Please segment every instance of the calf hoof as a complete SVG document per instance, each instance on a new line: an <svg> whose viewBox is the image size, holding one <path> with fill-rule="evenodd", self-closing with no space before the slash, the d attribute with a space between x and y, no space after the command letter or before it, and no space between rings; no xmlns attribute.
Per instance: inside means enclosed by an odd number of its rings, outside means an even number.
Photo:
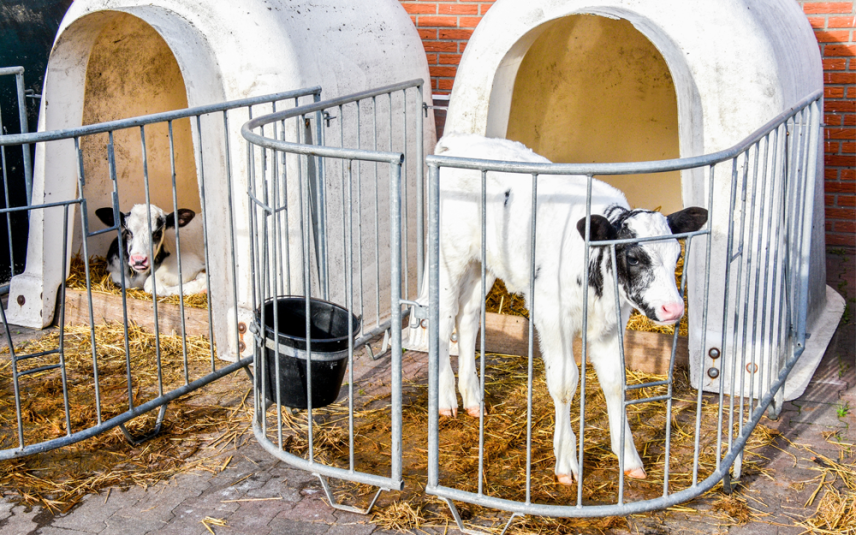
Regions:
<svg viewBox="0 0 856 535"><path fill-rule="evenodd" d="M474 406L476 407L470 407L466 409L467 414L471 417L475 418L479 418L481 415L480 407L478 406Z"/></svg>
<svg viewBox="0 0 856 535"><path fill-rule="evenodd" d="M625 471L625 476L635 479L646 479L646 472L642 467L626 470Z"/></svg>
<svg viewBox="0 0 856 535"><path fill-rule="evenodd" d="M559 483L566 486L571 486L575 484L575 478L573 474L557 474L556 477Z"/></svg>
<svg viewBox="0 0 856 535"><path fill-rule="evenodd" d="M457 414L457 410L456 408L454 409L439 409L439 415L442 416L456 418Z"/></svg>

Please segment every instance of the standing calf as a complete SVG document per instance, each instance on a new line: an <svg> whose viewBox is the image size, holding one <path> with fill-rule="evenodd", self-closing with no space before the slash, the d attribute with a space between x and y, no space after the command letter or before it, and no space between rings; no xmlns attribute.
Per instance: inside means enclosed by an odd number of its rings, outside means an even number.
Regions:
<svg viewBox="0 0 856 535"><path fill-rule="evenodd" d="M170 245L175 240L165 239L166 230L186 226L196 215L191 209L180 209L176 212L167 214L159 207L151 204L148 212L145 204L137 204L127 213L118 213L125 251L124 256L125 264L121 265L118 238L113 240L107 254L108 270L116 286L121 286L123 270L125 286L129 288L142 288L149 293L153 293L153 287L156 281L158 296L179 295L179 280L178 255L171 252ZM181 263L183 294L188 295L206 291L205 264L199 256L182 247ZM114 226L114 211L111 207L98 208L95 212L104 225ZM148 221L151 216L151 230ZM154 250L154 258L149 257Z"/></svg>
<svg viewBox="0 0 856 535"><path fill-rule="evenodd" d="M570 421L570 406L576 390L579 373L573 354L573 338L581 331L583 318L586 193L586 177L541 175L538 179L534 295L530 295L530 272L532 187L526 175L489 172L486 179L486 288L490 288L498 276L512 293L522 293L533 316L546 369L547 384L557 412L554 435L555 473L560 483L570 485L579 474L575 438ZM587 336L589 354L607 401L612 451L619 456L624 374L620 366L619 341L634 307L659 325L675 324L684 313L684 304L675 284L674 271L682 250L676 239L616 246L616 257L621 321L617 320L610 252L607 247L593 247L590 256ZM480 391L474 361L481 302L481 175L479 171L443 168L440 175L440 326L439 414L456 417L455 379L449 357L449 339L457 326L459 349L459 390L468 415L479 417ZM668 216L645 210L631 210L622 192L596 179L592 183L591 241L657 236L696 231L707 222L707 210L692 207ZM517 142L454 134L443 138L437 145L436 154L482 159L546 163L550 162ZM626 422L623 465L627 476L637 478L647 477Z"/></svg>

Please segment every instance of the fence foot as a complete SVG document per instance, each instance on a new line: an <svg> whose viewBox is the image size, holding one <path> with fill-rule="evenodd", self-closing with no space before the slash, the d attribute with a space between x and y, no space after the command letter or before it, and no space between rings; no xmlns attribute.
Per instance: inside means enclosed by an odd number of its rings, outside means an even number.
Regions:
<svg viewBox="0 0 856 535"><path fill-rule="evenodd" d="M767 409L766 415L768 419L775 421L779 418L782 409L782 405L776 397L774 397Z"/></svg>
<svg viewBox="0 0 856 535"><path fill-rule="evenodd" d="M733 491L733 488L731 480L731 475L729 470L726 470L723 476L722 480L723 492L728 495L731 495Z"/></svg>
<svg viewBox="0 0 856 535"><path fill-rule="evenodd" d="M441 498L447 503L457 525L459 531L469 535L486 535L486 532L465 528L459 513L452 500L445 498ZM515 513L509 521L502 533L505 533L514 517L518 513Z"/></svg>
<svg viewBox="0 0 856 535"><path fill-rule="evenodd" d="M505 534L510 527L513 522L516 518L525 516L519 513L513 513L509 519L500 535L505 535Z"/></svg>
<svg viewBox="0 0 856 535"><path fill-rule="evenodd" d="M380 351L376 355L371 347L371 343L366 343L365 346L368 350L372 361L380 360L379 359L386 354L389 349L390 345L390 330L384 331L384 335Z"/></svg>
<svg viewBox="0 0 856 535"><path fill-rule="evenodd" d="M124 424L119 424L119 427L123 433L126 439L131 445L136 446L141 444L157 436L161 431L166 410L168 403L160 406L158 415L154 429L150 432L141 436L136 437L131 434L125 426Z"/></svg>
<svg viewBox="0 0 856 535"><path fill-rule="evenodd" d="M368 507L364 509L353 506L344 505L337 502L330 489L326 478L316 472L314 475L319 478L326 495L329 505L335 509L341 510L363 515L369 514L373 508L381 493L390 489L379 488Z"/></svg>

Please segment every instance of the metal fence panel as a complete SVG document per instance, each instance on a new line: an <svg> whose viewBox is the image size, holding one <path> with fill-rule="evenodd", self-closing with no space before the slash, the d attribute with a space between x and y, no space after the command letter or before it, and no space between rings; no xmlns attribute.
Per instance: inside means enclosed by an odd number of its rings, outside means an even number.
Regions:
<svg viewBox="0 0 856 535"><path fill-rule="evenodd" d="M429 374L429 469L427 492L447 500L460 529L465 529L453 501L461 501L513 512L512 518L526 514L565 517L623 515L660 509L694 498L722 481L728 491L731 478L740 476L743 446L765 410L780 411L783 383L805 346L810 234L822 95L812 94L732 148L706 156L654 162L608 164L552 164L479 160L441 155L428 157ZM670 170L689 171L684 176L706 176L703 198L707 199L708 223L700 230L675 236L685 240L687 264L679 285L681 296L689 285L702 296L702 309L694 313L690 329L691 358L697 358L692 383L697 389L692 480L686 487L676 489L669 472L675 354L679 335L674 331L668 380L629 386L623 377L623 408L640 403L662 403L666 412L663 493L658 499L625 500L624 448L618 458L618 491L613 503L583 503L584 465L587 423L581 415L579 425L577 496L575 505L532 502L532 395L535 319L544 303L533 302L536 266L537 214L539 183L545 176L580 175L587 177L585 232L585 272L581 280L590 280L590 258L608 249L612 273L617 273L616 247L648 241L663 241L674 236L608 240L591 243L592 183L597 175L662 172ZM444 199L443 170L471 170L470 183L482 185L473 191L471 210L481 214L481 321L484 326L486 288L486 178L496 173L514 173L532 198L529 250L513 254L528 254L530 279L527 298L529 313L528 395L525 482L526 500L520 502L493 495L484 486L484 395L485 354L482 348L481 363L478 491L471 492L443 483L439 473L440 455L439 447L440 301L440 274L442 233L441 208ZM710 424L716 429L716 466L700 467L702 404L715 402L718 408ZM583 299L580 414L585 414L586 394L587 321L591 321L590 296ZM664 384L669 388L665 395L630 400L629 391ZM613 299L619 309L619 282L612 277L602 299ZM702 349L715 342L717 347L705 356L716 364L702 369ZM705 381L715 379L718 394L704 394ZM616 356L625 370L623 341ZM622 422L619 444L624 444L625 426ZM481 348L486 347L482 331Z"/></svg>
<svg viewBox="0 0 856 535"><path fill-rule="evenodd" d="M0 460L20 457L68 445L119 426L132 441L141 437L132 437L123 424L154 409L160 409L154 432L160 429L168 402L250 364L251 357L240 358L241 349L231 355L235 362L223 365L215 356L226 357L242 336L236 305L245 301L238 288L241 248L236 243L235 221L244 210L236 200L244 198L235 179L240 172L228 157L239 141L230 130L229 123L239 126L256 112L268 112L297 105L320 94L320 88L312 88L56 131L0 136L0 149L37 146L37 153L62 145L54 154L71 154L70 164L77 177L68 197L46 195L43 184L35 203L1 209L0 215L21 214L44 225L42 235L31 227L29 251L44 250L48 239L59 247L45 249L57 277L57 337L48 350L16 350L11 336L9 310L23 305L25 297L15 291L17 279L39 272L38 258L28 257L26 273L13 272L9 309L0 310L8 344L11 391L14 396L14 408L4 406L4 419L13 423L14 429L0 445ZM172 199L166 211L181 209L177 192L176 148L173 124L185 120L193 137L195 174L183 177L197 190L202 211L200 218L208 304L196 330L211 343L205 362L188 362L189 313L181 299L176 317L166 318L157 294L163 291L155 282L150 300L142 301L129 298L123 286L115 315L106 319L121 325L122 336L117 340L98 340L95 327L89 328L90 363L77 363L83 394L70 397L67 356L69 326L67 322L72 306L77 307L80 322L93 326L103 323L103 298L95 294L90 255L103 255L110 240L118 239L120 255L124 256L122 228L118 224L94 231L90 214L95 207L88 207L87 162L100 161L106 166L114 212L135 202L150 206L154 190ZM29 392L59 376L65 424L58 430L45 429L50 423L25 416ZM116 150L116 133L138 141L144 199L125 193L116 171L128 152ZM171 169L169 178L149 176L149 163L152 152L147 131L161 127L168 137L168 159ZM167 328L181 336L179 356L174 363L162 361L162 335ZM72 299L66 284L74 254L79 256L86 288ZM148 324L154 333L154 349L131 348L134 325ZM113 389L117 372L124 383L125 399L107 399L103 387L108 381ZM173 247L178 257L178 271L182 269L183 248L189 248L191 240L176 229ZM219 321L226 323L227 310L236 315L231 323L232 334L215 341L214 324ZM211 151L225 158L226 165L212 174L206 163L212 162ZM54 283L42 270L40 283L47 299ZM140 375L157 376L152 388L140 389ZM108 354L118 347L122 362L108 365ZM77 421L71 414L91 413L93 418ZM220 258L221 271L210 271L214 257ZM146 223L150 234L157 226L149 213ZM185 283L179 282L179 293L183 293Z"/></svg>

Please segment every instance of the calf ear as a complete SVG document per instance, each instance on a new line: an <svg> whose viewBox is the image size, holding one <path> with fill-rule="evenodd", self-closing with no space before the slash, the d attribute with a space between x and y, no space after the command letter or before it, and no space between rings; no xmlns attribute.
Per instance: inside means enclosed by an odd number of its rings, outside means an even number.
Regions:
<svg viewBox="0 0 856 535"><path fill-rule="evenodd" d="M115 223L114 212L113 208L107 207L102 207L95 211L96 216L106 225L111 228ZM125 223L125 214L119 212L119 220L120 226L124 227Z"/></svg>
<svg viewBox="0 0 856 535"><path fill-rule="evenodd" d="M612 240L617 238L617 232L615 228L606 217L599 215L591 215L591 242L599 241ZM577 229L585 241L586 218L581 218L577 225Z"/></svg>
<svg viewBox="0 0 856 535"><path fill-rule="evenodd" d="M166 222L165 226L168 228L174 228L176 223L176 217L178 222L178 227L184 227L194 218L195 212L188 209L179 209L177 212L171 213L166 216Z"/></svg>
<svg viewBox="0 0 856 535"><path fill-rule="evenodd" d="M708 210L698 207L689 207L685 209L667 216L667 222L673 234L692 232L699 230L708 220Z"/></svg>

